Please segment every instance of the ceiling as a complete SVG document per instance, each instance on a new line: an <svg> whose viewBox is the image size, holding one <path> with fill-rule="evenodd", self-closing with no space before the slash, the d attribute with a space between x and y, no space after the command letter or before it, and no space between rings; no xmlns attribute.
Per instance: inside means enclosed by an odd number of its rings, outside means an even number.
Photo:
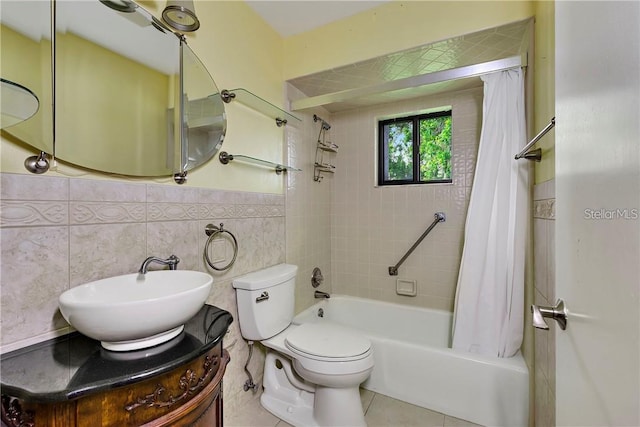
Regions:
<svg viewBox="0 0 640 427"><path fill-rule="evenodd" d="M447 79L457 73L450 71L469 69L475 70L477 64L491 64L495 61L499 67L509 58L517 58L520 65L520 58L526 54L529 44L531 20L525 20L440 41L344 66L289 80L289 82L307 96L310 103L295 108L296 100L292 104L293 109L302 109L320 105L332 113L381 103L480 86L482 84L477 72L473 77ZM430 80L434 82L427 84L419 83Z"/></svg>
<svg viewBox="0 0 640 427"><path fill-rule="evenodd" d="M286 37L308 31L332 22L340 20L381 5L391 0L345 0L341 1L329 0L294 0L286 1L256 0L245 2L254 10L275 30L282 36Z"/></svg>
<svg viewBox="0 0 640 427"><path fill-rule="evenodd" d="M388 102L481 86L483 82L476 76L446 80L448 70L461 70L465 67L526 55L529 45L531 20L525 20L440 41L348 65L289 80L289 82L307 97L301 102L292 99L293 110L322 106L330 112L338 112ZM382 5L391 0L247 0L247 4L252 8L272 27L284 37L301 33ZM427 84L415 83L435 75L446 77Z"/></svg>

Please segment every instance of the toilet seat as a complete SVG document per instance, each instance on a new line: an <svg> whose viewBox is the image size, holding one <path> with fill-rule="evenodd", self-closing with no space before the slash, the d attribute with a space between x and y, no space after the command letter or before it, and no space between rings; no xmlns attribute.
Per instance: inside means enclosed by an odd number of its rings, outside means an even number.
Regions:
<svg viewBox="0 0 640 427"><path fill-rule="evenodd" d="M363 359L371 353L371 342L350 329L331 323L320 322L303 324L288 333L284 341L286 347L292 352L300 356L318 361L333 362L345 362Z"/></svg>

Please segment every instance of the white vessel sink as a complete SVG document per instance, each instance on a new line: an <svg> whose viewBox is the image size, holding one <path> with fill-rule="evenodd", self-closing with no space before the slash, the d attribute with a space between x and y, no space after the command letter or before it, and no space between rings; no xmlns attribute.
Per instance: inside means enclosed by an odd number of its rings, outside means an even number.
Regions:
<svg viewBox="0 0 640 427"><path fill-rule="evenodd" d="M142 280L137 273L109 278L87 283L65 291L59 298L59 305L62 315L73 327L86 336L100 341L104 348L114 351L130 351L153 346L168 341L182 332L185 322L194 316L203 306L209 294L213 280L209 274L195 271L179 270L148 271Z"/></svg>

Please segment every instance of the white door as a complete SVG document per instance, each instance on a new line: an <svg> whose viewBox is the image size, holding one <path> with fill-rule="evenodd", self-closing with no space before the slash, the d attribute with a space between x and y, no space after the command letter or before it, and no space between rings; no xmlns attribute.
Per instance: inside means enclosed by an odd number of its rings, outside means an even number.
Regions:
<svg viewBox="0 0 640 427"><path fill-rule="evenodd" d="M569 312L567 330L557 330L556 347L556 420L558 426L640 426L640 314L639 310L640 266L640 117L640 2L586 2L559 1L555 3L556 47L556 297L564 299Z"/></svg>

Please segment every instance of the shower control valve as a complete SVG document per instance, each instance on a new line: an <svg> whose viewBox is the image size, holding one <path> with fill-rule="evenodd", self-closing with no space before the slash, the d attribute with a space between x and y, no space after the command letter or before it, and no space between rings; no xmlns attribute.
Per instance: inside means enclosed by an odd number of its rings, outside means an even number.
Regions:
<svg viewBox="0 0 640 427"><path fill-rule="evenodd" d="M319 267L315 267L313 271L311 281L313 288L317 288L318 287L323 283L324 279L324 278Z"/></svg>

